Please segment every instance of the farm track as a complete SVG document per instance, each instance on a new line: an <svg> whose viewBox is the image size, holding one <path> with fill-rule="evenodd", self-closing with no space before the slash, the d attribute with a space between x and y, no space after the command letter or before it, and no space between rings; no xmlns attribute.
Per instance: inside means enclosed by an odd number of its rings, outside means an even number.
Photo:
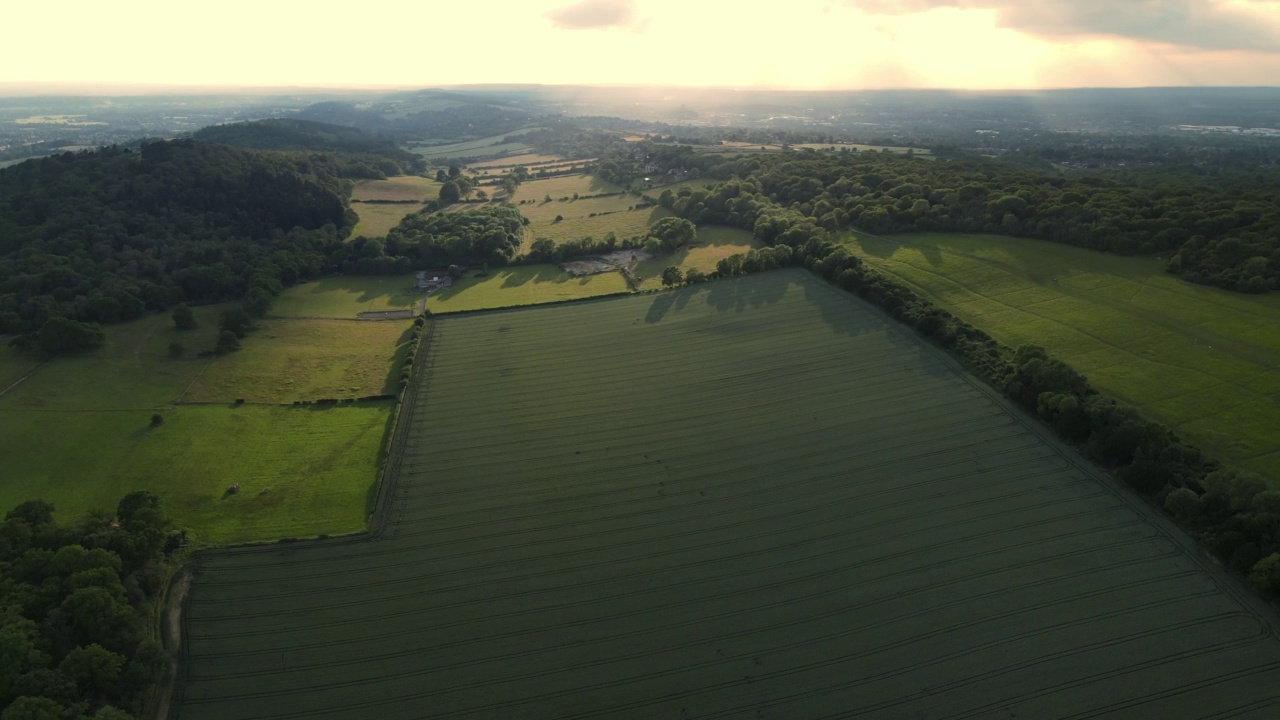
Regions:
<svg viewBox="0 0 1280 720"><path fill-rule="evenodd" d="M186 617L187 660L178 718L901 718L1272 717L1280 708L1272 690L1280 679L1280 645L1269 614L1260 611L1166 526L935 353L869 307L799 272L782 271L669 294L437 319L391 453L394 470L373 539L226 550L201 557Z"/></svg>

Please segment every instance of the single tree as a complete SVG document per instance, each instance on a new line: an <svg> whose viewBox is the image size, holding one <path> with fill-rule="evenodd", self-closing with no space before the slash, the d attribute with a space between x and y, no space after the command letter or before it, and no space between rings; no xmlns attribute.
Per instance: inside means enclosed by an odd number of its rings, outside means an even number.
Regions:
<svg viewBox="0 0 1280 720"><path fill-rule="evenodd" d="M220 334L214 351L219 354L224 354L238 349L240 345L240 339L235 333L229 330L223 330Z"/></svg>
<svg viewBox="0 0 1280 720"><path fill-rule="evenodd" d="M439 199L441 203L448 204L458 202L461 196L461 191L459 186L455 181L451 180L444 183L441 187L439 193Z"/></svg>
<svg viewBox="0 0 1280 720"><path fill-rule="evenodd" d="M198 328L198 323L194 313L190 307L185 304L179 304L174 309L172 313L172 318L176 328L180 330L191 330Z"/></svg>
<svg viewBox="0 0 1280 720"><path fill-rule="evenodd" d="M673 266L667 266L662 272L661 281L664 286L669 287L680 285L683 281L682 273L679 267Z"/></svg>

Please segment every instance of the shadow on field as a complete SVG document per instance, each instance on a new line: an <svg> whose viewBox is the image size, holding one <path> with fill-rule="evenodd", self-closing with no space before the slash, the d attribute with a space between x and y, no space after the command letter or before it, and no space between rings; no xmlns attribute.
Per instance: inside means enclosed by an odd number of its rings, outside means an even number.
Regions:
<svg viewBox="0 0 1280 720"><path fill-rule="evenodd" d="M398 390L402 371L405 366L404 361L410 349L410 342L414 326L411 322L405 328L401 335L397 338L394 351L388 365L387 375L381 390L382 394L395 394Z"/></svg>
<svg viewBox="0 0 1280 720"><path fill-rule="evenodd" d="M790 276L782 273L772 273L762 276L754 276L724 280L697 286L687 286L678 290L660 293L651 305L645 317L646 324L659 323L672 308L681 309L695 296L705 296L707 304L722 312L741 312L749 307L757 307L778 302L784 297L793 281Z"/></svg>

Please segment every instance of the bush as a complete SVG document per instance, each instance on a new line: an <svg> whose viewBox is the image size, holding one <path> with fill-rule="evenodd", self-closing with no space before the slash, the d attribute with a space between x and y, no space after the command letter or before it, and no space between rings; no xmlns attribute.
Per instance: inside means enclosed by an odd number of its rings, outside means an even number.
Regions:
<svg viewBox="0 0 1280 720"><path fill-rule="evenodd" d="M220 334L215 348L215 352L221 354L227 353L236 350L240 347L240 339L232 330L223 330Z"/></svg>
<svg viewBox="0 0 1280 720"><path fill-rule="evenodd" d="M156 413L151 416L150 424L153 427L159 426L163 424L164 420L163 415Z"/></svg>
<svg viewBox="0 0 1280 720"><path fill-rule="evenodd" d="M37 343L41 350L52 353L85 351L102 347L105 343L105 332L95 323L85 323L61 317L51 317L40 328L37 338Z"/></svg>

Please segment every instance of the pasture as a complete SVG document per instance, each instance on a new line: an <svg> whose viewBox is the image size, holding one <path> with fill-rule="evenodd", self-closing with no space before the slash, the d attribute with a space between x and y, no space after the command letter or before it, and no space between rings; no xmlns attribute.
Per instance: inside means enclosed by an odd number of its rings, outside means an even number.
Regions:
<svg viewBox="0 0 1280 720"><path fill-rule="evenodd" d="M556 164L568 161L557 155L550 155L538 153L525 153L467 164L467 170L477 174L484 172L495 172L499 170L513 169L518 166L534 168L540 165Z"/></svg>
<svg viewBox="0 0 1280 720"><path fill-rule="evenodd" d="M259 322L257 329L244 339L240 350L215 361L193 382L182 399L187 402L229 402L238 398L250 402L281 403L322 398L356 398L377 395L393 395L398 391L402 365L409 348L411 320L373 321L305 319L267 319Z"/></svg>
<svg viewBox="0 0 1280 720"><path fill-rule="evenodd" d="M629 292L629 288L620 273L612 272L574 278L552 263L498 268L490 271L487 276L478 277L473 274L455 282L452 287L433 292L427 299L426 307L432 314L549 303Z"/></svg>
<svg viewBox="0 0 1280 720"><path fill-rule="evenodd" d="M430 160L442 160L454 158L486 158L526 154L532 151L528 144L520 142L518 138L524 134L535 130L544 129L535 127L518 130L503 134L467 141L444 144L429 144L421 143L408 145L408 150ZM511 139L514 141L505 143L503 139Z"/></svg>
<svg viewBox="0 0 1280 720"><path fill-rule="evenodd" d="M396 176L380 180L364 179L355 181L352 196L353 200L367 201L404 202L414 201L423 203L437 198L442 184L432 179L419 176Z"/></svg>
<svg viewBox="0 0 1280 720"><path fill-rule="evenodd" d="M853 235L847 242L872 265L909 285L944 308L980 327L1008 346L1037 343L1087 376L1094 385L1169 427L1195 445L1226 463L1264 475L1273 483L1280 482L1280 316L1280 295L1250 296L1189 284L1165 273L1156 259L1120 257L1049 242L990 236L925 234L875 238Z"/></svg>
<svg viewBox="0 0 1280 720"><path fill-rule="evenodd" d="M400 176L381 180L360 180L355 183L352 196L351 207L360 219L352 231L351 237L383 237L407 215L419 211L425 203L438 197L441 184L432 179L416 176Z"/></svg>
<svg viewBox="0 0 1280 720"><path fill-rule="evenodd" d="M575 175L524 182L518 189L514 198L514 202L527 201L524 205L515 206L531 222L526 228L526 244L537 238L550 238L558 243L590 236L598 239L612 231L620 239L646 234L650 224L671 214L660 206L629 210L642 201L639 197L627 193L588 198L581 196L620 192L620 187L588 175ZM581 199L573 200L573 193L578 193ZM550 203L544 199L548 196L552 197Z"/></svg>
<svg viewBox="0 0 1280 720"><path fill-rule="evenodd" d="M271 306L269 314L274 317L329 318L354 319L361 312L367 312L413 309L423 296L413 288L415 281L412 275L398 276L344 276L328 277L286 288Z"/></svg>
<svg viewBox="0 0 1280 720"><path fill-rule="evenodd" d="M668 266L677 266L686 274L691 268L707 273L714 271L719 260L735 254L745 253L752 249L762 247L762 243L755 240L750 232L741 229L719 226L699 226L695 243L692 247L682 248L671 254L657 257L640 263L635 271L642 279L640 290L661 289L661 272Z"/></svg>
<svg viewBox="0 0 1280 720"><path fill-rule="evenodd" d="M377 476L383 437L390 419L394 400L325 407L186 405L168 408L77 410L55 411L12 407L0 399L0 455L5 458L5 482L0 484L0 505L11 507L27 499L42 498L54 504L59 518L72 523L90 510L111 510L125 493L145 489L158 494L178 527L187 529L193 543L206 544L272 540L285 537L360 531L364 526L367 503ZM156 428L149 424L153 409L163 413L164 423ZM225 492L233 483L241 483L240 493L230 495Z"/></svg>
<svg viewBox="0 0 1280 720"><path fill-rule="evenodd" d="M668 293L437 319L424 375L410 390L414 399L383 531L378 537L204 553L198 559L185 622L185 664L177 714L182 720L265 718L809 718L854 715L867 718L1274 717L1280 653L1269 610L1253 606L1185 540L928 346L869 306L797 270L729 280Z"/></svg>
<svg viewBox="0 0 1280 720"><path fill-rule="evenodd" d="M377 476L383 439L394 401L297 408L251 403L383 394L405 353L407 322L354 322L266 319L242 341L241 350L220 357L200 356L215 345L218 313L227 306L194 307L200 329L178 332L166 313L106 327L107 343L100 351L50 360L0 398L0 457L5 458L0 503L6 508L36 497L54 503L61 522L73 522L90 509L110 509L129 490L156 491L177 523L198 543L226 543L361 530L368 496ZM7 347L0 356L0 369L8 377L40 362L40 358L15 354ZM239 481L246 493L224 497L227 488ZM181 357L170 356L171 342L183 344ZM160 414L163 424L152 427L152 414ZM240 397L250 404L232 405Z"/></svg>

